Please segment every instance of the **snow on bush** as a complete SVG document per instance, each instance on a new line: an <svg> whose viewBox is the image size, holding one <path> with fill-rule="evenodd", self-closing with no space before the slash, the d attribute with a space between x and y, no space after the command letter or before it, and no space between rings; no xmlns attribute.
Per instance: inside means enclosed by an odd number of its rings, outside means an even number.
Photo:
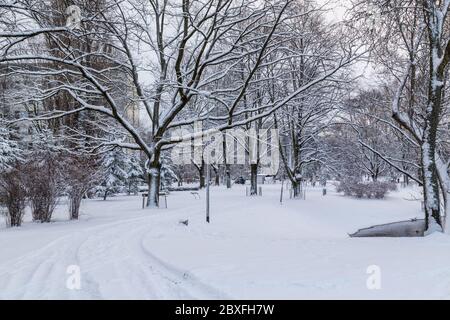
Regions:
<svg viewBox="0 0 450 320"><path fill-rule="evenodd" d="M27 192L24 181L25 181L23 171L21 165L17 164L16 165L0 173L0 199L1 205L7 207L7 221L9 225L13 227L20 226L22 223L23 217L25 213L25 209L27 197Z"/></svg>
<svg viewBox="0 0 450 320"><path fill-rule="evenodd" d="M395 191L397 188L396 183L375 181L376 182L366 182L366 183L352 179L348 179L340 182L336 189L338 193L344 193L345 196L354 196L358 198L371 198L380 199L384 198L386 194L390 191Z"/></svg>
<svg viewBox="0 0 450 320"><path fill-rule="evenodd" d="M7 208L3 206L3 205L0 199L0 218L3 219L4 219L4 222L7 228L8 226L9 228L10 224L9 217Z"/></svg>
<svg viewBox="0 0 450 320"><path fill-rule="evenodd" d="M97 196L101 196L105 201L108 196L123 193L137 193L139 190L139 185L144 181L143 176L143 170L141 166L140 160L137 155L128 153L121 149L114 149L104 154L100 166L104 172L100 175L104 176L100 180L100 184L96 186L94 191Z"/></svg>
<svg viewBox="0 0 450 320"><path fill-rule="evenodd" d="M3 127L2 128L3 124L0 123L0 170L4 170L10 168L13 163L21 158L23 152L18 147L17 142L11 140L9 136L9 132Z"/></svg>
<svg viewBox="0 0 450 320"><path fill-rule="evenodd" d="M70 219L74 220L78 219L82 199L90 189L94 187L95 182L99 179L99 170L95 157L84 156L80 155L72 155L64 160L67 165L64 175L66 182L66 193L68 197Z"/></svg>
<svg viewBox="0 0 450 320"><path fill-rule="evenodd" d="M57 204L59 195L60 197L64 189L63 183L62 168L61 164L64 162L52 152L44 151L46 152L35 152L26 163L26 186L28 193L29 200L32 213L33 221L46 222L50 222L54 210Z"/></svg>

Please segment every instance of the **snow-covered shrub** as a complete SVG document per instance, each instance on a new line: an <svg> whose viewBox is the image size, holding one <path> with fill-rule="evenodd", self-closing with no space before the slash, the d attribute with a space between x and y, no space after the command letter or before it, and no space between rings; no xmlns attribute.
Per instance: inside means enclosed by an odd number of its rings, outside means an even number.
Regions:
<svg viewBox="0 0 450 320"><path fill-rule="evenodd" d="M367 197L370 198L375 197L373 198L379 199L384 198L384 197L388 190L388 187L386 183L378 182L372 182L367 184Z"/></svg>
<svg viewBox="0 0 450 320"><path fill-rule="evenodd" d="M380 181L366 183L350 179L339 182L341 183L335 188L339 193L343 192L345 196L354 196L358 198L373 198L380 199L384 198L387 193L396 189L396 186L392 186L392 184L387 182L378 182Z"/></svg>
<svg viewBox="0 0 450 320"><path fill-rule="evenodd" d="M66 182L66 192L69 203L69 207L70 219L74 220L78 219L81 202L86 193L93 187L94 183L98 178L98 171L95 159L85 156L73 156L65 158L64 162L68 165L64 171L64 175Z"/></svg>
<svg viewBox="0 0 450 320"><path fill-rule="evenodd" d="M26 180L26 187L28 191L28 195L33 218L34 221L46 222L50 222L54 210L57 204L58 198L62 193L64 189L62 183L61 164L60 159L54 154L51 152L45 151L43 152L35 152L25 164Z"/></svg>
<svg viewBox="0 0 450 320"><path fill-rule="evenodd" d="M391 191L397 191L398 186L397 185L395 182L391 182L387 183L388 185L388 190Z"/></svg>
<svg viewBox="0 0 450 320"><path fill-rule="evenodd" d="M359 183L355 180L351 179L347 179L342 181L336 187L337 192L342 193L340 192L344 193L345 196L350 196L354 194L356 189L356 185Z"/></svg>
<svg viewBox="0 0 450 320"><path fill-rule="evenodd" d="M0 218L3 218L5 221L6 228L10 226L10 221L8 212L7 208L3 205L1 198L0 201Z"/></svg>
<svg viewBox="0 0 450 320"><path fill-rule="evenodd" d="M16 164L8 169L4 170L0 173L0 196L2 204L7 208L7 220L12 227L21 226L25 210L27 195L27 191L25 187L25 180L22 166L20 164Z"/></svg>
<svg viewBox="0 0 450 320"><path fill-rule="evenodd" d="M363 198L365 194L366 196L368 193L367 187L364 184L360 183L355 183L355 184L351 186L352 193L358 198Z"/></svg>
<svg viewBox="0 0 450 320"><path fill-rule="evenodd" d="M11 167L16 161L21 159L23 152L18 146L16 142L10 139L9 133L5 127L4 128L0 121L0 170L4 170Z"/></svg>

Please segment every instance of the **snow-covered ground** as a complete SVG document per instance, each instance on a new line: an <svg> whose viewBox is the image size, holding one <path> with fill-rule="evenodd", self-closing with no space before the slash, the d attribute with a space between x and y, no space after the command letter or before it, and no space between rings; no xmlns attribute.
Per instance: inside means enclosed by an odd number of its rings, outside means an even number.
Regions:
<svg viewBox="0 0 450 320"><path fill-rule="evenodd" d="M88 200L84 202L80 221L66 221L66 205L60 204L52 224L38 224L27 222L19 229L0 229L0 298L75 299L176 299L191 298L214 299L228 298L247 299L323 299L450 298L450 238L445 235L434 235L424 238L349 238L347 234L371 225L421 217L420 205L412 188L393 193L384 200L360 200L344 197L329 190L327 196L323 197L320 188L308 188L306 200L285 200L283 204L279 203L280 185L263 185L263 197L247 198L244 187L235 185L231 190L215 186L211 191L211 225L205 223L205 202L203 191L199 201L189 192L173 192L168 198L169 209L141 210L141 196L122 196L103 200ZM72 265L80 266L81 275L81 290L67 289L67 268ZM369 276L367 267L377 265L381 272L381 290L369 290L366 283ZM189 219L189 226L181 225L179 220Z"/></svg>

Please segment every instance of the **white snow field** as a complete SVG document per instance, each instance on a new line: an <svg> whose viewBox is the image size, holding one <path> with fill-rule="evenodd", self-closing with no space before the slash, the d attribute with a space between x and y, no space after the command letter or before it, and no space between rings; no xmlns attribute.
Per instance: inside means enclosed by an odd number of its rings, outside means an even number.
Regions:
<svg viewBox="0 0 450 320"><path fill-rule="evenodd" d="M280 185L263 185L263 197L247 198L244 187L235 185L231 190L220 187L211 188L211 225L205 223L205 201L203 190L199 201L189 192L172 192L168 198L169 209L142 210L140 196L119 196L106 200L87 200L83 203L81 221L66 221L66 204L59 205L53 224L41 224L26 222L21 228L0 230L0 299L317 299L339 299L450 298L450 237L438 233L425 238L349 238L347 234L371 225L421 217L420 204L411 188L392 193L384 200L359 200L345 197L329 190L327 196L323 197L320 188L308 188L306 200L285 200L282 206L279 202ZM81 286L79 290L68 290L66 283L71 274L66 273L70 265L79 266L81 273ZM380 268L381 289L369 290L366 282L371 275L366 270L374 264ZM190 219L187 227L178 222L183 219Z"/></svg>

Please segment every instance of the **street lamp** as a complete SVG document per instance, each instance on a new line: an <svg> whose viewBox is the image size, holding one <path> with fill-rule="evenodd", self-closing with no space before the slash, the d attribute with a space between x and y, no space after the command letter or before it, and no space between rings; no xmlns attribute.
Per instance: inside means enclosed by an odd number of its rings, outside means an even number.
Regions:
<svg viewBox="0 0 450 320"><path fill-rule="evenodd" d="M210 224L210 153L208 149L207 148L206 163L206 169L207 171L206 178L206 222ZM208 112L206 120L206 126L207 130L209 130L207 126L209 122L210 110L208 110ZM208 136L208 141L209 139L209 133Z"/></svg>

